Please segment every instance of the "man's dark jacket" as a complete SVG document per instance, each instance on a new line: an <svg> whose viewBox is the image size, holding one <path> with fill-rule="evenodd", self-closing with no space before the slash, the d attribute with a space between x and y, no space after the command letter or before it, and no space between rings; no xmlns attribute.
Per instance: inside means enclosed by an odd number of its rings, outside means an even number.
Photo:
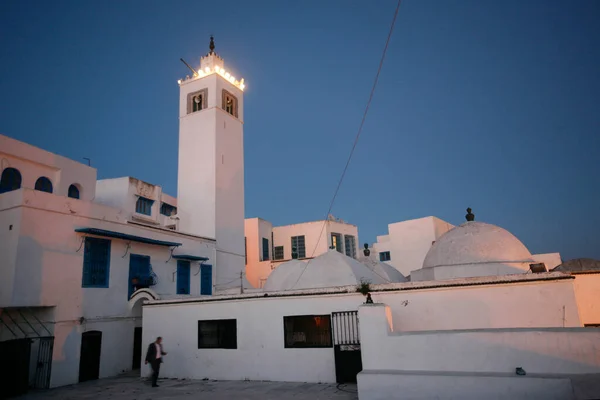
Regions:
<svg viewBox="0 0 600 400"><path fill-rule="evenodd" d="M156 346L157 344L154 342L149 345L147 352L145 360L150 363L152 363L157 360L157 355ZM160 347L161 351L161 355L165 355L165 354L162 350L162 346L158 345ZM161 364L162 362L162 357L158 360Z"/></svg>

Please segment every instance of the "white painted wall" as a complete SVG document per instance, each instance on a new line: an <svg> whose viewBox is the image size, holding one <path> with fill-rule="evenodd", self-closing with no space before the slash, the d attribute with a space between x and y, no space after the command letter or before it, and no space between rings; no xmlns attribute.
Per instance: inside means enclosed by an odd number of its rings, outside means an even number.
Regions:
<svg viewBox="0 0 600 400"><path fill-rule="evenodd" d="M574 274L575 278L574 288L581 319L583 325L600 325L600 273L595 273L591 274Z"/></svg>
<svg viewBox="0 0 600 400"><path fill-rule="evenodd" d="M144 347L158 336L163 336L168 354L161 369L162 376L180 378L237 380L241 379L312 382L335 382L335 372L333 348L317 349L284 349L283 317L291 315L311 315L328 314L332 312L357 310L365 298L357 293L332 295L307 295L299 297L263 297L204 302L144 305ZM373 293L373 301L391 304L396 331L417 331L441 329L469 329L486 328L580 326L573 292L573 279L495 285L428 289ZM197 320L226 319L237 319L237 350L197 349L198 334ZM397 286L409 287L410 283Z"/></svg>
<svg viewBox="0 0 600 400"><path fill-rule="evenodd" d="M12 167L20 171L22 178L22 188L34 189L37 178L44 176L51 180L53 187L53 193L59 196L67 196L69 187L72 183L79 187L81 200L91 200L95 197L96 169L61 156L49 152L28 144L0 134L0 174L5 168Z"/></svg>
<svg viewBox="0 0 600 400"><path fill-rule="evenodd" d="M128 224L126 212L95 203L27 189L22 189L0 195L0 226L13 223L13 229L1 246L6 246L8 251L0 256L1 288L0 307L54 307L54 330L55 338L51 384L55 386L76 383L78 378L79 356L82 332L96 329L103 332L102 353L100 376L107 377L131 369L133 345L133 327L142 323L135 318L128 305L129 254L141 254L150 256L153 270L158 276L158 284L152 288L163 297L176 294L175 278L176 260L170 258L170 248L132 242L128 250L124 240L111 239L109 288L82 288L83 255L81 234L74 232L75 228L92 227L183 244L177 253L204 256L215 259L214 242L170 231ZM191 294L200 294L200 279L198 262L192 262L191 275ZM85 317L84 323L80 324L79 317Z"/></svg>
<svg viewBox="0 0 600 400"><path fill-rule="evenodd" d="M377 258L380 252L390 251L391 259L387 263L393 266L406 276L410 275L413 270L420 269L426 256L434 241L435 241L454 226L440 219L431 216L423 218L399 222L388 225L388 235L377 236L377 242L373 244L373 248L377 254Z"/></svg>
<svg viewBox="0 0 600 400"><path fill-rule="evenodd" d="M359 313L363 372L359 374L359 396L370 399L381 398L401 398L397 390L398 374L428 374L432 385L436 385L432 398L460 398L449 396L449 390L454 395L462 391L466 397L473 398L472 392L482 389L476 385L459 388L451 382L442 383L433 377L455 373L468 376L487 374L512 375L517 367L523 367L528 374L557 374L562 375L600 373L600 329L570 328L548 328L456 330L402 333L394 332L392 310L384 304L361 305ZM362 385L364 381L369 382L375 374L380 376L378 389L369 384L368 390L380 392L369 394ZM510 398L509 393L498 393L499 398ZM404 396L408 398L420 398L416 396ZM360 375L367 375L363 381Z"/></svg>
<svg viewBox="0 0 600 400"><path fill-rule="evenodd" d="M274 239L274 246L284 246L284 260L290 260L292 256L291 251L291 237L305 235L306 254L306 258L316 257L328 251L332 243L331 238L331 232L342 233L342 249L344 249L344 235L353 235L356 239L357 249L359 246L358 230L356 226L351 224L334 221L316 221L275 227L273 227Z"/></svg>
<svg viewBox="0 0 600 400"><path fill-rule="evenodd" d="M562 264L562 259L559 253L546 253L542 254L535 254L531 257L538 263L544 263L548 271L549 271L561 264Z"/></svg>
<svg viewBox="0 0 600 400"><path fill-rule="evenodd" d="M246 277L249 283L255 288L261 288L261 285L266 279L272 271L273 256L272 251L272 224L269 222L260 218L250 218L244 220L244 227L246 243ZM269 240L269 260L262 260L263 251L262 243L263 237Z"/></svg>
<svg viewBox="0 0 600 400"><path fill-rule="evenodd" d="M216 73L194 80L188 80L180 85L180 114L178 189L178 213L180 217L179 226L182 231L218 240L216 263L220 266L216 271L217 288L224 289L240 285L232 281L245 270L244 253L244 169L243 144L243 92ZM207 108L195 113L187 114L187 95L203 89L208 89ZM237 97L238 105L238 118L231 116L221 108L222 90L225 89Z"/></svg>

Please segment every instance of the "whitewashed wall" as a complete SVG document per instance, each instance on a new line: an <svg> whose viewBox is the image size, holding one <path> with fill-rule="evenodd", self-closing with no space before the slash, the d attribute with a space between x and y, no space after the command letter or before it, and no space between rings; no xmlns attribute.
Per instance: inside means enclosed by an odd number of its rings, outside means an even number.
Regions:
<svg viewBox="0 0 600 400"><path fill-rule="evenodd" d="M249 299L146 305L143 310L144 347L158 336L163 336L168 354L161 369L162 376L182 378L238 380L242 379L311 382L335 382L335 374L333 348L317 349L284 349L283 317L293 315L309 315L328 314L332 312L357 310L364 301L362 294L345 294L278 298L270 297ZM580 326L571 279L485 286L423 289L419 290L373 293L373 299L391 305L396 331L420 331L424 330L529 327ZM198 320L237 319L237 350L198 349Z"/></svg>
<svg viewBox="0 0 600 400"><path fill-rule="evenodd" d="M351 224L333 221L315 221L311 222L301 223L283 226L273 227L274 239L274 246L284 246L284 259L289 261L292 257L291 252L291 237L305 235L306 258L316 257L328 251L331 244L331 232L342 233L342 249L344 249L344 235L352 235L356 237L357 253L360 247L357 227Z"/></svg>
<svg viewBox="0 0 600 400"><path fill-rule="evenodd" d="M175 278L176 260L170 258L170 251L168 247L131 242L128 250L126 241L111 238L109 288L82 288L83 252L82 235L73 231L77 228L90 227L116 231L159 240L184 243L178 252L204 256L214 260L215 255L214 242L177 234L173 232L126 224L126 212L94 203L22 188L0 196L0 209L0 222L4 226L6 222L15 222L9 238L11 252L0 254L1 288L0 307L54 307L55 340L51 384L55 386L76 383L78 378L79 356L82 332L96 329L103 332L100 377L112 376L132 368L133 326L142 324L133 317L128 304L129 254L150 255L153 271L158 275L158 285L152 288L161 295L174 295L176 291ZM200 277L197 262L192 262L191 293L197 296L200 292ZM84 323L80 324L80 317L84 317Z"/></svg>
<svg viewBox="0 0 600 400"><path fill-rule="evenodd" d="M394 324L390 307L380 304L360 306L359 313L363 372L359 373L358 382L359 396L366 399L423 398L414 394L408 395L412 388L408 383L413 375L428 375L430 384L427 391L431 398L474 398L473 393L485 394L488 376L509 376L514 374L517 367L521 367L529 374L562 375L600 373L600 329L572 328L556 328L492 329L398 333L393 330ZM506 385L495 394L494 398L515 398ZM534 390L545 390L534 383L529 394L536 398ZM464 385L464 376L476 378L470 385ZM522 388L522 393L515 393L520 398L526 397L527 388ZM454 383L447 381L448 374L459 374L453 378ZM398 382L406 383L399 392Z"/></svg>
<svg viewBox="0 0 600 400"><path fill-rule="evenodd" d="M246 277L249 283L255 288L260 288L262 281L266 280L272 270L271 266L273 262L272 245L272 224L265 220L258 218L252 218L244 220L244 227L246 242ZM269 260L265 261L262 260L262 238L267 238L269 241Z"/></svg>
<svg viewBox="0 0 600 400"><path fill-rule="evenodd" d="M579 309L582 324L589 325L600 325L600 273L596 273L592 274L575 274L575 293Z"/></svg>
<svg viewBox="0 0 600 400"><path fill-rule="evenodd" d="M54 195L67 196L69 185L74 184L80 188L80 200L91 200L95 197L96 169L83 164L2 135L0 135L0 173L6 168L10 167L18 169L22 177L21 187L25 188L34 189L35 183L39 177L45 176L52 182Z"/></svg>
<svg viewBox="0 0 600 400"><path fill-rule="evenodd" d="M388 235L378 236L377 242L373 244L374 250L378 253L386 251L390 251L391 259L387 263L393 266L406 276L410 275L412 270L416 270L421 268L426 255L431 247L433 242L454 226L435 217L426 217L424 218L416 219L394 223L388 225Z"/></svg>

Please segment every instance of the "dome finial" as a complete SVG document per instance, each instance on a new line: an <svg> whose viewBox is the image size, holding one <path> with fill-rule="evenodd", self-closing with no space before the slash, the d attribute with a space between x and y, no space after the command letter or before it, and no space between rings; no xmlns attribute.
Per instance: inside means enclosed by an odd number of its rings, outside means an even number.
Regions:
<svg viewBox="0 0 600 400"><path fill-rule="evenodd" d="M209 54L213 54L215 49L214 38L212 34L210 37L210 42L209 47L210 51Z"/></svg>
<svg viewBox="0 0 600 400"><path fill-rule="evenodd" d="M466 209L467 213L466 217L465 215L466 220L470 222L475 220L475 216L472 212L472 209L470 207Z"/></svg>

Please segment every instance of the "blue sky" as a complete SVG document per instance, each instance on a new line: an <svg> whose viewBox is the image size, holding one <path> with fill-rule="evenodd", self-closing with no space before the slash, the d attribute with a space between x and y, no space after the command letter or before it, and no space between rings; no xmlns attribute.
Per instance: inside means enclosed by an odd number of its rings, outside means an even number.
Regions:
<svg viewBox="0 0 600 400"><path fill-rule="evenodd" d="M261 216L277 225L323 219L356 134L396 5L396 0L358 1L173 1L21 1L0 1L0 133L77 160L89 156L100 178L131 176L160 185L172 196L177 193L178 80L188 73L180 57L195 65L208 50L208 35L215 34L216 49L236 76L245 78L245 141L246 217ZM455 224L464 222L465 207L472 206L477 220L498 224L515 234L534 252L561 251L563 258L600 257L600 28L600 1L405 0L402 4L377 91L359 143L332 213L359 226L360 242L374 241L376 235L387 233L387 223L433 215Z"/></svg>

